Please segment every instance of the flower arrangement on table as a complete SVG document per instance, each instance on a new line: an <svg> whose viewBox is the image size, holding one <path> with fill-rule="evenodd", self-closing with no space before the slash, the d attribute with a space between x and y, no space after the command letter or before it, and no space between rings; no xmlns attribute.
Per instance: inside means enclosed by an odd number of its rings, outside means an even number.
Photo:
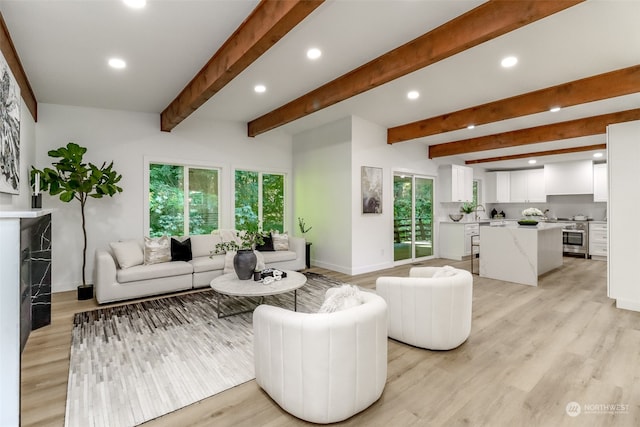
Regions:
<svg viewBox="0 0 640 427"><path fill-rule="evenodd" d="M522 211L522 216L527 217L543 217L544 213L537 208L528 208Z"/></svg>

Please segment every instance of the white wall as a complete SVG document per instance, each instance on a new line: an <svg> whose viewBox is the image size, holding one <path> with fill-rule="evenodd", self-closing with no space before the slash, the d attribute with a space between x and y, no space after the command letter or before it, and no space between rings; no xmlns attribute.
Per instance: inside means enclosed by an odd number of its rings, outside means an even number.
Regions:
<svg viewBox="0 0 640 427"><path fill-rule="evenodd" d="M19 209L30 209L31 205L31 191L29 183L29 173L31 165L35 164L35 148L36 144L35 137L35 122L30 112L25 103L21 99L20 137L20 194L16 195L4 193L0 193L0 210Z"/></svg>
<svg viewBox="0 0 640 427"><path fill-rule="evenodd" d="M46 154L50 150L63 146L72 141L88 148L85 160L100 165L105 161L114 161L114 169L124 176L120 184L124 191L111 198L89 200L86 210L88 237L87 262L87 282L92 283L93 261L96 248L107 248L109 242L121 239L141 239L146 232L143 225L145 200L145 159L171 159L175 161L205 163L222 167L222 227L233 227L232 185L230 179L234 168L246 168L284 172L291 178L291 138L282 135L252 139L246 136L246 125L242 123L210 122L187 120L170 133L160 132L159 115L48 104L39 104L39 116L36 128L36 167L42 168L50 165L52 159ZM74 289L81 282L82 240L80 208L78 202L65 203L44 194L43 207L56 209L52 216L53 248L52 286L54 292ZM291 228L293 218L287 218L287 228Z"/></svg>
<svg viewBox="0 0 640 427"><path fill-rule="evenodd" d="M351 202L352 198L351 177L351 118L346 118L294 136L293 141L294 191L294 216L304 218L307 225L313 228L304 236L312 245L312 265L318 266L349 274L351 267L352 236L351 231Z"/></svg>
<svg viewBox="0 0 640 427"><path fill-rule="evenodd" d="M438 164L428 159L427 148L422 144L406 143L391 145L386 144L386 129L358 117L349 117L294 136L293 141L295 184L295 215L303 217L313 229L306 235L307 240L312 242L312 264L348 274L359 274L393 266L393 172L397 171L436 177ZM382 214L361 214L361 166L379 167L383 169L383 189Z"/></svg>

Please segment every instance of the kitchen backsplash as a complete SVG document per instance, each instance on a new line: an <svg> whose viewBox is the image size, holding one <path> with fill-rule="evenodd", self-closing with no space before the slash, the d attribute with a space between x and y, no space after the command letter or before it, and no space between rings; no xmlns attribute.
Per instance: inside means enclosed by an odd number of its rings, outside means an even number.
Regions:
<svg viewBox="0 0 640 427"><path fill-rule="evenodd" d="M547 203L490 203L485 206L489 217L491 210L495 208L497 212L504 211L507 218L520 218L523 210L530 207L536 207L542 211L549 209L547 216L551 218L567 218L576 215L585 215L589 218L596 220L602 220L606 218L607 203L603 202L593 202L593 195L570 195L566 196L547 196Z"/></svg>

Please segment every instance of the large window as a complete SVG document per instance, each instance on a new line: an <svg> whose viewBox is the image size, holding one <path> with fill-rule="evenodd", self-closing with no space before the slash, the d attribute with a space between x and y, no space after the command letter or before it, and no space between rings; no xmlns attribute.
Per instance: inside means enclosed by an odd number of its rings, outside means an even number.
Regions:
<svg viewBox="0 0 640 427"><path fill-rule="evenodd" d="M284 231L285 193L285 178L283 174L277 174L240 170L236 170L235 175L235 227L239 230L255 229Z"/></svg>
<svg viewBox="0 0 640 427"><path fill-rule="evenodd" d="M155 163L150 163L149 168L149 234L153 237L165 235L175 236L186 235L206 234L219 228L219 173L218 169Z"/></svg>

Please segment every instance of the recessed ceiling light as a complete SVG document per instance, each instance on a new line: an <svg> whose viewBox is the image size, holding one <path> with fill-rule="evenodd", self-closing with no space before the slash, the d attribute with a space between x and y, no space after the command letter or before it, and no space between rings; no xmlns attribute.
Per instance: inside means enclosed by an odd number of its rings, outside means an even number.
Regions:
<svg viewBox="0 0 640 427"><path fill-rule="evenodd" d="M418 91L412 90L414 91L409 91L407 94L407 98L413 100L418 99L420 95Z"/></svg>
<svg viewBox="0 0 640 427"><path fill-rule="evenodd" d="M538 162L534 159L531 159L527 162L530 164L534 164Z"/></svg>
<svg viewBox="0 0 640 427"><path fill-rule="evenodd" d="M555 107L553 107L548 111L552 112L556 112L560 111L561 108L557 106Z"/></svg>
<svg viewBox="0 0 640 427"><path fill-rule="evenodd" d="M597 152L593 154L593 157L598 158L602 157L603 155L603 153L599 152Z"/></svg>
<svg viewBox="0 0 640 427"><path fill-rule="evenodd" d="M260 84L259 84L255 86L254 87L254 91L257 93L264 93L266 91L266 87L264 85Z"/></svg>
<svg viewBox="0 0 640 427"><path fill-rule="evenodd" d="M123 0L124 3L131 8L140 9L146 6L146 0Z"/></svg>
<svg viewBox="0 0 640 427"><path fill-rule="evenodd" d="M110 58L108 61L109 66L116 69L124 69L126 66L126 62L123 60L119 58Z"/></svg>
<svg viewBox="0 0 640 427"><path fill-rule="evenodd" d="M317 48L310 48L307 52L307 57L310 59L314 60L319 58L322 54L321 50Z"/></svg>
<svg viewBox="0 0 640 427"><path fill-rule="evenodd" d="M508 68L512 67L516 65L518 61L517 57L513 56L509 56L502 59L501 63L502 67Z"/></svg>
<svg viewBox="0 0 640 427"><path fill-rule="evenodd" d="M467 126L467 129L474 129L475 127L475 125L471 124Z"/></svg>

